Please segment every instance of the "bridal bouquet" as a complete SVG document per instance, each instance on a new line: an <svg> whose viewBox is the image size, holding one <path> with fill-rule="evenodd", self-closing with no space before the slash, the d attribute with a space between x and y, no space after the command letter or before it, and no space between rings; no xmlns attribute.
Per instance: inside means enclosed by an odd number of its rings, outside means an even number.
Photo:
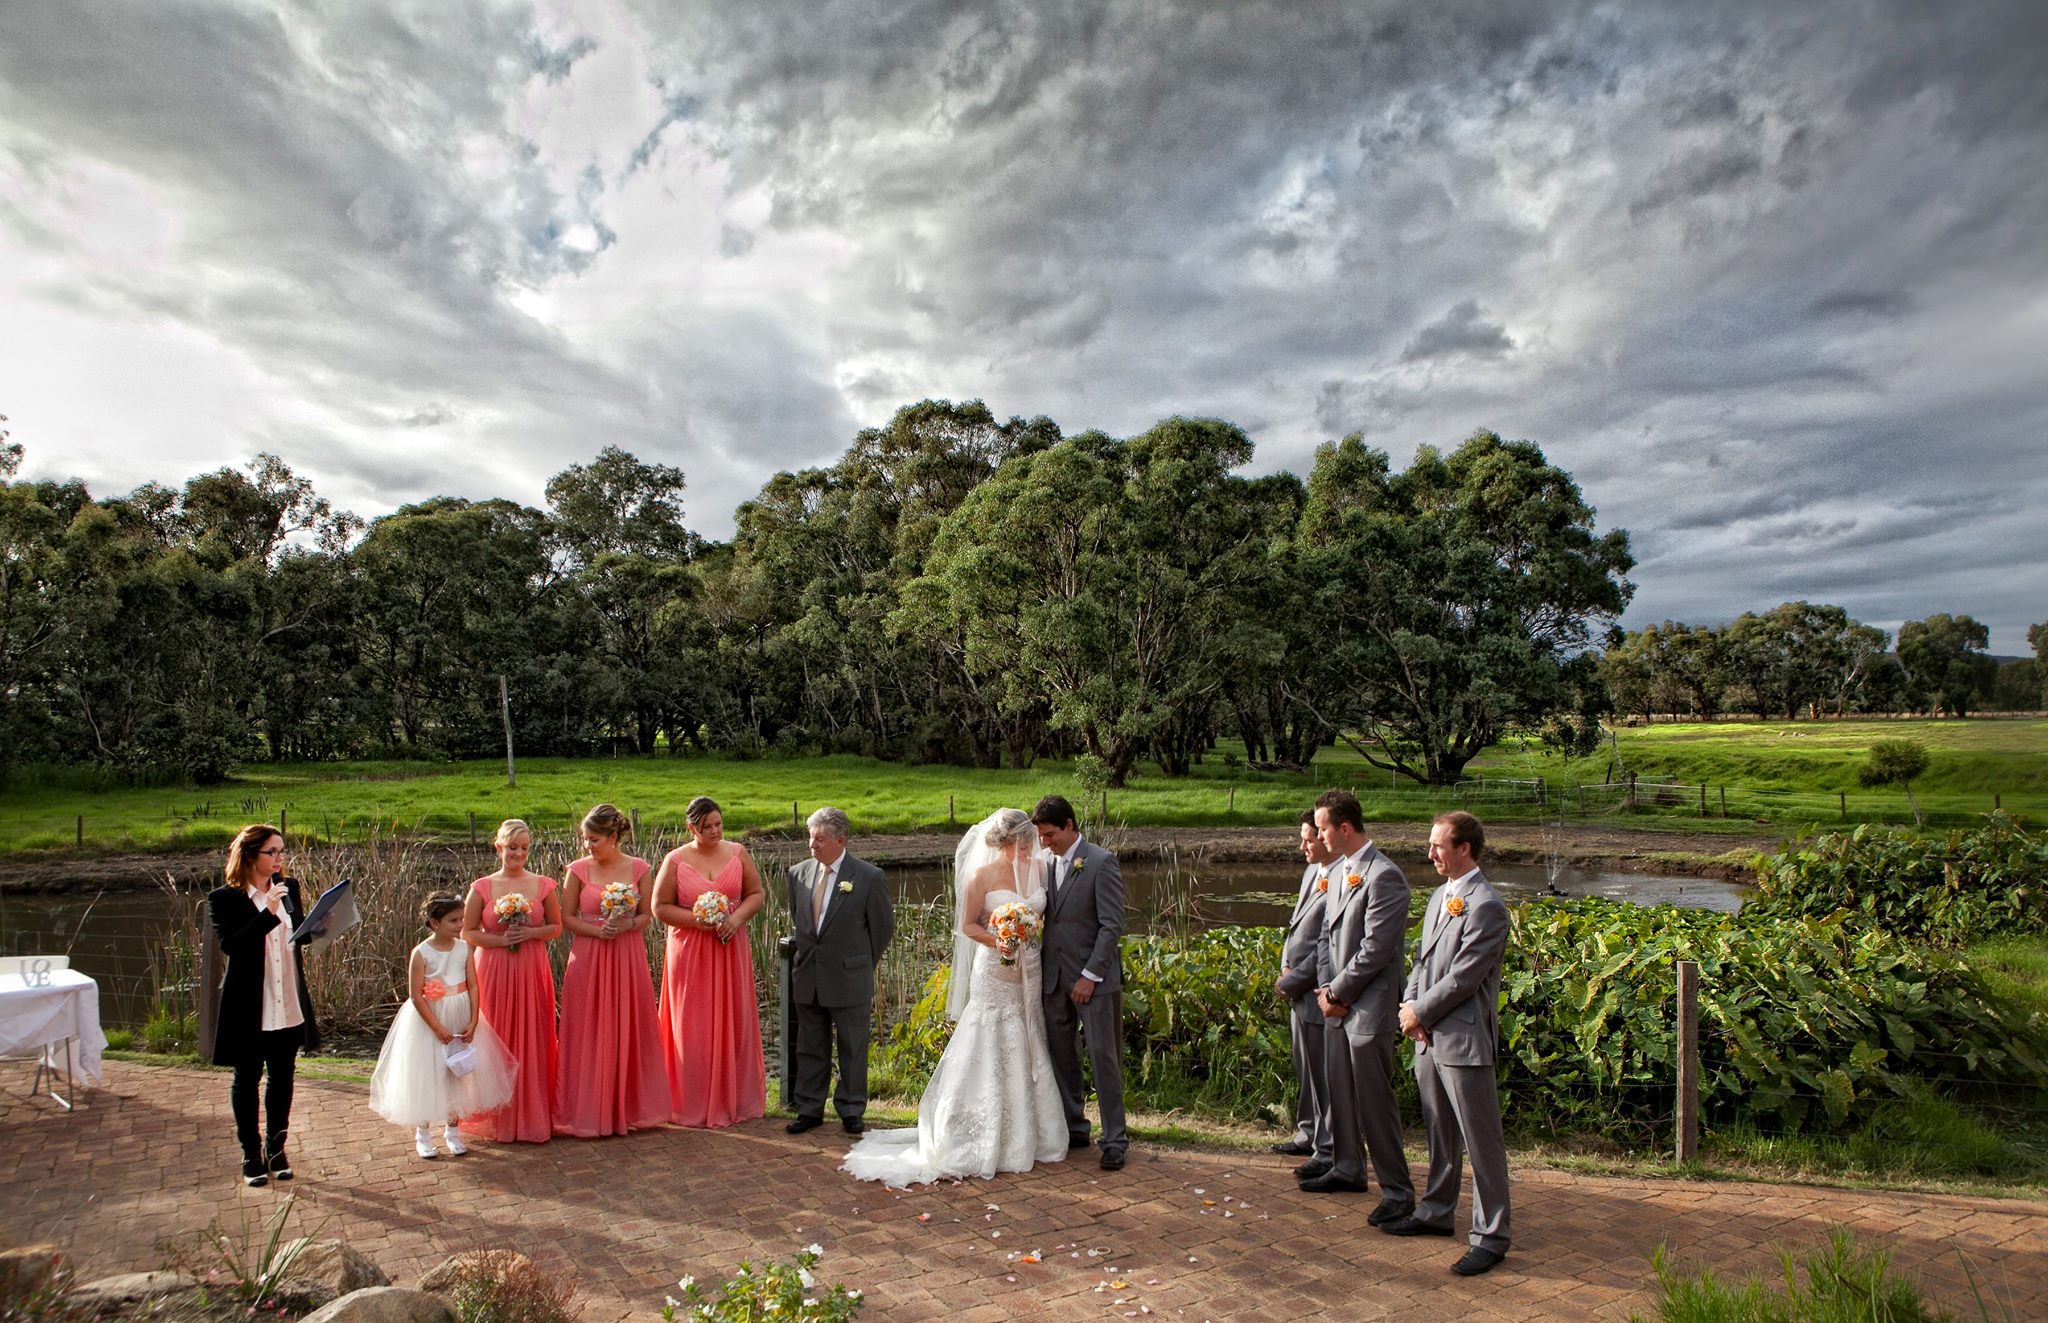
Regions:
<svg viewBox="0 0 2048 1323"><path fill-rule="evenodd" d="M493 910L497 918L508 927L517 924L527 924L530 920L532 905L526 896L516 893L510 893L498 898L494 903Z"/></svg>
<svg viewBox="0 0 2048 1323"><path fill-rule="evenodd" d="M1010 902L1000 906L991 914L987 929L998 939L998 951L1002 966L1014 966L1019 947L1038 941L1044 922L1036 909L1024 902Z"/></svg>
<svg viewBox="0 0 2048 1323"><path fill-rule="evenodd" d="M717 924L726 918L731 912L731 906L727 897L721 892L714 890L707 890L696 899L692 906L692 912L700 922L708 926Z"/></svg>
<svg viewBox="0 0 2048 1323"><path fill-rule="evenodd" d="M600 909L605 919L626 920L633 916L638 906L638 892L630 882L612 882L603 887L600 897Z"/></svg>

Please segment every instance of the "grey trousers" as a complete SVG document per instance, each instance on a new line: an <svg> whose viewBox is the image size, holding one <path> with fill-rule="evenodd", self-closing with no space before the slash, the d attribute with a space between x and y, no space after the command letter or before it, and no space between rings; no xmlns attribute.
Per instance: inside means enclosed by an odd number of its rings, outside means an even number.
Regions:
<svg viewBox="0 0 2048 1323"><path fill-rule="evenodd" d="M1495 1066L1453 1066L1437 1064L1434 1053L1424 1050L1416 1053L1415 1070L1428 1137L1429 1165L1426 1190L1413 1216L1432 1227L1454 1229L1455 1208L1463 1181L1463 1154L1471 1151L1474 1191L1469 1244L1504 1255L1511 1238L1508 1173Z"/></svg>
<svg viewBox="0 0 2048 1323"><path fill-rule="evenodd" d="M1368 1151L1383 1199L1401 1207L1413 1206L1416 1196L1402 1144L1402 1125L1391 1079L1398 1033L1373 1034L1354 1041L1341 1023L1326 1020L1323 1033L1327 1079L1334 1177L1361 1184L1366 1182L1365 1158Z"/></svg>
<svg viewBox="0 0 2048 1323"><path fill-rule="evenodd" d="M1299 1001L1291 1003L1291 1053L1298 1086L1296 1143L1312 1148L1315 1160L1333 1162L1326 1063L1324 1056L1323 1033L1324 1018L1311 995L1305 1010Z"/></svg>
<svg viewBox="0 0 2048 1323"><path fill-rule="evenodd" d="M863 1119L868 1097L868 1057L871 1033L871 1004L867 1002L841 1007L827 1007L798 1001L793 1003L796 1023L794 1067L790 1093L792 1106L798 1116L822 1117L827 1084L830 1080L835 1038L839 1070L833 1098L835 1112L842 1121Z"/></svg>
<svg viewBox="0 0 2048 1323"><path fill-rule="evenodd" d="M1123 1099L1121 1021L1122 994L1097 992L1085 1006L1076 1006L1064 985L1043 999L1049 1050L1054 1073L1060 1089L1070 1139L1085 1143L1089 1137L1079 1039L1085 1036L1102 1123L1100 1146L1104 1151L1124 1151L1128 1146Z"/></svg>

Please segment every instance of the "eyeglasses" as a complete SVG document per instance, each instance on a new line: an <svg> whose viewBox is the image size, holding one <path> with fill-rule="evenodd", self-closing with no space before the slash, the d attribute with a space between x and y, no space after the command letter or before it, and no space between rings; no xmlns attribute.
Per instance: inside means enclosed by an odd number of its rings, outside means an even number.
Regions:
<svg viewBox="0 0 2048 1323"><path fill-rule="evenodd" d="M256 853L261 856L283 856L286 852L282 846L275 848L260 850Z"/></svg>

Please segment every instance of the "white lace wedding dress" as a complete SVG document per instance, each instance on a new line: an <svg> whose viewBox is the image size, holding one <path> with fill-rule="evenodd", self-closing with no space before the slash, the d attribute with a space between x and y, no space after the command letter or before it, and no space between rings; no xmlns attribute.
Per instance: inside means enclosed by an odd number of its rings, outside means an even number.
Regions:
<svg viewBox="0 0 2048 1323"><path fill-rule="evenodd" d="M919 1103L917 1128L868 1132L849 1152L842 1169L861 1180L880 1180L893 1187L971 1176L988 1178L1000 1171L1026 1171L1036 1163L1061 1161L1066 1157L1068 1136L1063 1107L1050 1060L1041 1001L1040 952L1034 945L1020 949L1015 965L1004 967L996 950L975 943L969 996L951 1039ZM1026 897L1011 890L993 890L985 896L989 913L1004 903L1023 899L1043 913L1044 893Z"/></svg>

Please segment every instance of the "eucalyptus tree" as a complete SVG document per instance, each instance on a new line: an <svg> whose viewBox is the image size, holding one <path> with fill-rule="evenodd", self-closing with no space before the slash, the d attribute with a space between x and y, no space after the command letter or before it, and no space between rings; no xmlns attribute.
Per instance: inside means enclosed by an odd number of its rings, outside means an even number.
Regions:
<svg viewBox="0 0 2048 1323"><path fill-rule="evenodd" d="M1538 447L1481 430L1447 456L1425 445L1405 472L1392 475L1386 459L1354 436L1319 449L1302 523L1310 577L1318 587L1317 610L1329 627L1303 691L1369 764L1430 784L1454 783L1469 760L1511 728L1535 729L1572 702L1586 678L1578 662L1625 608L1633 589L1624 574L1634 565L1625 531L1596 534L1593 511L1567 473L1549 463Z"/></svg>
<svg viewBox="0 0 2048 1323"><path fill-rule="evenodd" d="M991 686L1000 710L1011 717L1043 707L1052 730L1075 739L1106 766L1111 785L1122 785L1140 758L1148 755L1169 775L1183 774L1214 732L1218 703L1232 668L1272 639L1246 602L1270 582L1272 531L1251 495L1255 484L1230 472L1250 460L1253 446L1239 428L1217 421L1174 418L1122 443L1096 431L1006 461L942 523L922 575L905 586L895 625L909 637L958 639L967 673Z"/></svg>
<svg viewBox="0 0 2048 1323"><path fill-rule="evenodd" d="M1989 630L1970 616L1941 613L1903 624L1898 635L1897 655L1909 678L1911 695L1919 705L1961 718L1978 705L1995 680L1996 665L1986 654Z"/></svg>

